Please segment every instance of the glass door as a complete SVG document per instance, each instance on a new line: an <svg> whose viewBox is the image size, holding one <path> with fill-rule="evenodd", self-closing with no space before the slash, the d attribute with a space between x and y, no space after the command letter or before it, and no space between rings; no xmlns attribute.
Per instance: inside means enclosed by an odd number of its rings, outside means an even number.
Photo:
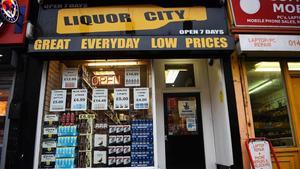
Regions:
<svg viewBox="0 0 300 169"><path fill-rule="evenodd" d="M204 145L203 138L202 123L200 103L200 93L170 93L164 94L165 124L165 130L166 157L167 169L180 169L185 168L194 169L205 168L205 164Z"/></svg>

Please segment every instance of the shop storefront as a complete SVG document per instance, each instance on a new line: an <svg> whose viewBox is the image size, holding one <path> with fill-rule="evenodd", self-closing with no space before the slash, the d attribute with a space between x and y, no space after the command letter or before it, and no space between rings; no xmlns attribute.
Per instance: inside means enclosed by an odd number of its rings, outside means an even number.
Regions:
<svg viewBox="0 0 300 169"><path fill-rule="evenodd" d="M25 37L27 21L28 0L20 0L18 1L11 1L9 6L8 2L4 1L0 2L1 7L0 8L0 168L5 168L5 162L7 158L7 154L15 153L12 147L8 146L8 142L13 140L12 136L13 137L15 133L10 127L10 124L15 122L10 113L11 109L10 108L13 101L13 94L15 89L16 77L19 72L18 69L19 56L20 58L22 53L27 51L24 49L25 43Z"/></svg>
<svg viewBox="0 0 300 169"><path fill-rule="evenodd" d="M40 8L37 24L37 38L29 44L29 52L32 58L43 62L43 70L41 78L39 98L39 107L36 113L36 130L33 168L133 168L178 169L187 168L191 169L202 168L212 169L221 168L241 168L241 149L232 145L239 143L239 132L237 128L235 101L230 67L230 54L235 46L233 40L228 34L225 7L216 8L200 6L184 7L163 7L152 5L131 5L129 6L98 6L79 8L48 9Z"/></svg>
<svg viewBox="0 0 300 169"><path fill-rule="evenodd" d="M286 169L295 169L300 168L299 139L299 105L297 102L299 99L297 95L299 86L299 58L300 40L299 33L300 29L299 11L293 9L299 7L298 3L294 1L285 2L269 1L262 2L258 1L253 6L233 0L230 2L232 18L234 25L232 29L238 39L237 50L233 55L233 64L232 68L235 81L235 90L236 94L240 129L241 133L241 143L243 151L243 156L244 168L250 168L250 164L248 158L245 145L245 140L249 138L262 137L269 139L274 147L281 168ZM256 163L264 166L264 163Z"/></svg>

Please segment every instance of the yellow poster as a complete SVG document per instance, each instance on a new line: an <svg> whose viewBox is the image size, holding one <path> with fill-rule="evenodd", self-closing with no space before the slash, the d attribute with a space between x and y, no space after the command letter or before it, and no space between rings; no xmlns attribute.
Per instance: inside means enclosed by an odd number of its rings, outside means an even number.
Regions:
<svg viewBox="0 0 300 169"><path fill-rule="evenodd" d="M146 6L145 5L141 6L127 6L99 7L87 8L59 9L57 17L57 33L60 34L85 33L104 32L124 31L145 30L151 30L161 28L169 23L183 21L202 21L207 20L207 15L205 7L201 7L171 8L166 8L155 6L150 5Z"/></svg>

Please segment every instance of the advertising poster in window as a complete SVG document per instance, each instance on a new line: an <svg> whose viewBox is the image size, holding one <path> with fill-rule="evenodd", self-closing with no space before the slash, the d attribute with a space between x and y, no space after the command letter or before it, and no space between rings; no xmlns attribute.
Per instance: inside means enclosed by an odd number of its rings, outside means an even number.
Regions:
<svg viewBox="0 0 300 169"><path fill-rule="evenodd" d="M196 118L186 118L186 123L187 131L194 132L192 131L197 131Z"/></svg>
<svg viewBox="0 0 300 169"><path fill-rule="evenodd" d="M78 69L76 68L68 68L64 69L62 76L62 88L77 88L78 74Z"/></svg>
<svg viewBox="0 0 300 169"><path fill-rule="evenodd" d="M107 110L108 102L108 90L106 89L93 89L92 102L92 110Z"/></svg>
<svg viewBox="0 0 300 169"><path fill-rule="evenodd" d="M65 111L66 99L66 90L52 90L51 93L50 108L50 112L58 112Z"/></svg>
<svg viewBox="0 0 300 169"><path fill-rule="evenodd" d="M128 110L129 108L129 88L115 88L114 91L114 109L117 110Z"/></svg>
<svg viewBox="0 0 300 169"><path fill-rule="evenodd" d="M249 142L249 148L250 152L254 165L255 168L264 169L272 169L272 162L271 158L270 151L269 143L266 141L260 140L262 141L257 141Z"/></svg>
<svg viewBox="0 0 300 169"><path fill-rule="evenodd" d="M140 68L138 67L136 68L126 68L125 71L125 85L126 87L135 86L140 86Z"/></svg>
<svg viewBox="0 0 300 169"><path fill-rule="evenodd" d="M87 109L87 89L73 89L72 92L71 109L71 111L83 111Z"/></svg>
<svg viewBox="0 0 300 169"><path fill-rule="evenodd" d="M134 88L134 109L148 109L149 107L149 88Z"/></svg>
<svg viewBox="0 0 300 169"><path fill-rule="evenodd" d="M185 101L178 101L178 108L180 117L192 117L190 118L196 117L196 100L189 100Z"/></svg>

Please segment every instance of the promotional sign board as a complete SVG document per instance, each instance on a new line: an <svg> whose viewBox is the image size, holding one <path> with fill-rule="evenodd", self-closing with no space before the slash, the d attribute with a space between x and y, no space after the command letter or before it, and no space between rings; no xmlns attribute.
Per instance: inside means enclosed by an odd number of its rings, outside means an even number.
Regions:
<svg viewBox="0 0 300 169"><path fill-rule="evenodd" d="M126 68L125 71L125 84L126 88L128 86L140 86L140 68L138 67L136 68Z"/></svg>
<svg viewBox="0 0 300 169"><path fill-rule="evenodd" d="M296 28L300 28L300 5L298 0L250 0L252 1L244 0L231 0L231 7L236 27L277 27Z"/></svg>
<svg viewBox="0 0 300 169"><path fill-rule="evenodd" d="M51 93L50 106L50 110L48 111L53 112L58 112L65 111L66 103L66 90L52 90Z"/></svg>
<svg viewBox="0 0 300 169"><path fill-rule="evenodd" d="M134 109L148 109L149 107L149 88L134 88Z"/></svg>
<svg viewBox="0 0 300 169"><path fill-rule="evenodd" d="M106 89L93 89L92 100L92 110L107 110L108 102L108 90Z"/></svg>
<svg viewBox="0 0 300 169"><path fill-rule="evenodd" d="M129 98L129 88L115 88L114 91L114 109L117 110L128 110L130 108L129 101L130 101Z"/></svg>
<svg viewBox="0 0 300 169"><path fill-rule="evenodd" d="M34 41L34 43L29 45L29 52L36 52L34 53L43 52L71 52L99 51L142 51L165 50L188 50L186 51L195 50L220 50L224 51L229 50L233 50L234 46L234 42L232 37L224 35L213 35L209 36L128 36L120 37L116 36L90 37L86 36L76 37L71 37L65 38L61 37L55 38L40 38Z"/></svg>
<svg viewBox="0 0 300 169"><path fill-rule="evenodd" d="M269 144L267 141L259 140L258 141L252 142L249 143L249 148L252 159L253 160L255 169L272 169L272 164L270 148Z"/></svg>
<svg viewBox="0 0 300 169"><path fill-rule="evenodd" d="M253 169L273 169L271 155L272 153L272 156L277 167L277 169L279 169L281 168L279 164L279 162L277 158L271 143L270 140L269 140L265 138L250 138L245 141L247 151L249 156L251 167Z"/></svg>
<svg viewBox="0 0 300 169"><path fill-rule="evenodd" d="M288 51L293 52L300 51L300 36L292 35L258 35L252 34L254 35L239 35L240 44L241 50L242 52L249 51Z"/></svg>
<svg viewBox="0 0 300 169"><path fill-rule="evenodd" d="M87 89L73 89L72 92L71 109L71 111L83 111L87 109Z"/></svg>
<svg viewBox="0 0 300 169"><path fill-rule="evenodd" d="M77 88L78 80L78 69L76 68L67 68L63 70L62 77L62 88Z"/></svg>

